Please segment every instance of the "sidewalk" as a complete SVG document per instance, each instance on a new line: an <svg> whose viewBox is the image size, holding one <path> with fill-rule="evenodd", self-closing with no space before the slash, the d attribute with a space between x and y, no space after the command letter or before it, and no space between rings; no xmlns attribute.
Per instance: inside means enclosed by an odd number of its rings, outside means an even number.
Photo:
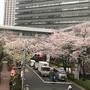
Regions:
<svg viewBox="0 0 90 90"><path fill-rule="evenodd" d="M7 61L3 61L3 65L1 75L1 81L0 86L0 90L11 90L9 88L9 84L10 74L8 70L7 63Z"/></svg>

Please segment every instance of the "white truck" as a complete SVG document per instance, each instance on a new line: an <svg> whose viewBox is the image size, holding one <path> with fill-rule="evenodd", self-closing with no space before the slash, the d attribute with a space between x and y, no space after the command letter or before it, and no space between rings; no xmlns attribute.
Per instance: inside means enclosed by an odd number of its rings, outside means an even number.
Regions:
<svg viewBox="0 0 90 90"><path fill-rule="evenodd" d="M43 76L49 76L50 71L50 67L48 62L43 61L39 61L38 68L39 73Z"/></svg>

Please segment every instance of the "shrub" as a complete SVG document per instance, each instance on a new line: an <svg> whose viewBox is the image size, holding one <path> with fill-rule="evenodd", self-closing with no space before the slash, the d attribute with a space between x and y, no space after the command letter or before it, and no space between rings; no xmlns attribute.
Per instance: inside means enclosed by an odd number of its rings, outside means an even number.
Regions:
<svg viewBox="0 0 90 90"><path fill-rule="evenodd" d="M8 63L8 70L10 71L12 69L13 65L13 60L10 60L9 58Z"/></svg>
<svg viewBox="0 0 90 90"><path fill-rule="evenodd" d="M21 79L20 74L20 70L16 70L15 75L14 77L11 77L11 79L13 82L12 90L21 90Z"/></svg>
<svg viewBox="0 0 90 90"><path fill-rule="evenodd" d="M79 80L75 79L73 74L68 74L68 76L67 74L68 78L81 86L88 90L90 90L90 80L83 80L81 77Z"/></svg>
<svg viewBox="0 0 90 90"><path fill-rule="evenodd" d="M2 69L2 61L0 59L0 72Z"/></svg>

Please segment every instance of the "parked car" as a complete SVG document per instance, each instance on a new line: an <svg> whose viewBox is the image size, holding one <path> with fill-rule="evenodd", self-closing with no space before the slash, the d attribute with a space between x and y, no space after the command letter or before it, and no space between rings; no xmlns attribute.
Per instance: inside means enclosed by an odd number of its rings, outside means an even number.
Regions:
<svg viewBox="0 0 90 90"><path fill-rule="evenodd" d="M50 71L49 75L52 80L53 80L53 78L55 75L57 80L61 80L66 81L67 80L67 76L65 70L62 68L54 68L54 69Z"/></svg>
<svg viewBox="0 0 90 90"><path fill-rule="evenodd" d="M35 62L34 66L34 70L35 68L37 71L39 64L38 62Z"/></svg>
<svg viewBox="0 0 90 90"><path fill-rule="evenodd" d="M35 60L30 60L30 66L33 67L35 63Z"/></svg>

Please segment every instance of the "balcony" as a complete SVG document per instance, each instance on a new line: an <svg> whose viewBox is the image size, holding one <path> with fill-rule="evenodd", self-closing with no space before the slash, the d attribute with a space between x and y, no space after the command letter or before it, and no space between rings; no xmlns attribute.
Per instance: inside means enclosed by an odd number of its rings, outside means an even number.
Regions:
<svg viewBox="0 0 90 90"><path fill-rule="evenodd" d="M45 17L43 16L54 15L74 15L78 14L82 15L80 14L84 15L86 12L86 14L89 13L89 10L83 10L79 9L81 10L76 10L70 11L64 10L60 12L50 12L46 13L48 12L44 13L40 13L32 14L34 13L30 14L25 14L25 16L23 12L23 14L16 14L17 19L18 18L20 18L23 17L21 18L28 17L32 17L33 16L34 17L41 16Z"/></svg>
<svg viewBox="0 0 90 90"><path fill-rule="evenodd" d="M40 19L28 20L18 20L17 18L16 23L22 23L23 21L23 23L36 22L44 22L42 21L46 22L48 21L57 22L55 21L59 22L64 21L69 21L67 20L72 21L89 21L90 19L89 17L73 17L75 18L71 17L72 18L57 18L49 19L51 18L44 19Z"/></svg>

